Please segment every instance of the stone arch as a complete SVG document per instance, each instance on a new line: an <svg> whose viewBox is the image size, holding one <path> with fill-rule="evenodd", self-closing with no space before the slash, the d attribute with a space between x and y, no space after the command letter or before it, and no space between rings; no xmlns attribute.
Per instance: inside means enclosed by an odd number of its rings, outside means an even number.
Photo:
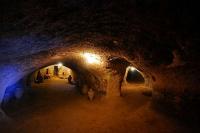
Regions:
<svg viewBox="0 0 200 133"><path fill-rule="evenodd" d="M64 57L60 59L59 58L59 62L63 62L64 66L65 66L71 69L75 72L76 75L80 75L80 77L83 81L84 79L84 84L88 86L89 87L94 87L92 88L96 91L101 91L101 77L98 76L100 75L96 75L96 70L92 70L92 71L82 64L83 62L79 59L76 57ZM48 60L50 61L46 63L42 63L39 65L34 67L34 69L30 69L32 70L26 72L22 74L12 83L5 87L5 89L4 96L7 89L8 90L10 88L15 88L16 86L16 84L23 85L25 87L29 87L31 86L27 86L27 82L30 82L30 75L32 75L35 71L50 65L58 63L58 60ZM25 82L21 82L21 80L26 80ZM31 67L33 66L29 66L27 67ZM14 91L17 89L13 89ZM37 61L36 59L35 61ZM34 64L34 61L33 62Z"/></svg>
<svg viewBox="0 0 200 133"><path fill-rule="evenodd" d="M78 45L70 47L64 46L66 47L58 48L54 49L40 52L36 54L32 54L29 58L31 62L26 63L26 59L22 58L22 60L18 61L22 64L21 65L17 67L15 65L15 69L19 69L17 71L19 75L14 79L12 83L10 81L8 85L6 82L4 89L1 90L3 95L4 93L6 88L11 85L16 83L17 82L22 78L27 76L36 70L49 65L59 63L57 62L62 62L68 67L74 70L83 75L84 75L88 76L83 79L88 79L86 84L92 84L96 83L96 91L98 87L100 92L102 87L103 89L103 85L102 81L103 79L101 76L101 72L98 72L94 69L89 70L86 66L83 65L84 63L82 59L78 58L78 54L82 51L93 51L104 56L106 64L107 63L109 63L111 58L116 58L114 57L121 58L119 59L124 61L118 63L120 64L125 64L122 66L124 70L120 75L124 76L125 72L125 68L130 64L134 66L143 73L146 80L145 84L151 88L152 88L152 81L151 77L152 77L150 72L144 64L140 64L125 53L125 52L127 52L122 49L115 51L98 47L91 46L91 44L86 44L82 46L81 42L80 45ZM115 70L116 69L111 67L112 70L117 71ZM11 75L7 75L8 77L6 78L10 78ZM121 67L118 71L118 72L122 70ZM105 65L105 69L110 69L106 67ZM103 70L107 73L109 71ZM13 62L13 64L17 63L18 62ZM81 64L82 68L79 68ZM3 80L4 83L7 80ZM4 67L7 68L9 67Z"/></svg>

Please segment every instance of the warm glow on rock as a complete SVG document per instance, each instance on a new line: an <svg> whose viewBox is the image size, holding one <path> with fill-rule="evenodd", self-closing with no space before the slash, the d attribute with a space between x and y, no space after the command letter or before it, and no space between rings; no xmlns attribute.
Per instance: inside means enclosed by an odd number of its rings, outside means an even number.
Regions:
<svg viewBox="0 0 200 133"><path fill-rule="evenodd" d="M64 65L62 63L58 63L58 66L59 68Z"/></svg>
<svg viewBox="0 0 200 133"><path fill-rule="evenodd" d="M133 71L138 70L134 67L130 66L129 69L129 70Z"/></svg>
<svg viewBox="0 0 200 133"><path fill-rule="evenodd" d="M85 58L87 63L92 64L100 64L100 60L101 60L100 56L95 54L89 53L83 53L83 57Z"/></svg>

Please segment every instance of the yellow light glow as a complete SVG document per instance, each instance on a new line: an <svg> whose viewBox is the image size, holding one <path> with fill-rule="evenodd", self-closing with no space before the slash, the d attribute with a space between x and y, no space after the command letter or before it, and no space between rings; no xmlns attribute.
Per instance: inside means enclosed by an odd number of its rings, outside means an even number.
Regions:
<svg viewBox="0 0 200 133"><path fill-rule="evenodd" d="M134 67L130 66L129 69L131 71L133 71L138 70Z"/></svg>
<svg viewBox="0 0 200 133"><path fill-rule="evenodd" d="M64 65L62 63L58 63L58 66L59 68Z"/></svg>
<svg viewBox="0 0 200 133"><path fill-rule="evenodd" d="M92 64L100 64L100 60L101 60L100 56L95 54L89 53L83 53L83 57L86 59L87 63Z"/></svg>

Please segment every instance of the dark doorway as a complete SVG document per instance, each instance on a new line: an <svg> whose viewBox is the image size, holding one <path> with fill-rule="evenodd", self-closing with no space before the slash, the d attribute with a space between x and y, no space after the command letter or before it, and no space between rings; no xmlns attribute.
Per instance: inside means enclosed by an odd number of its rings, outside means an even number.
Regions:
<svg viewBox="0 0 200 133"><path fill-rule="evenodd" d="M127 74L126 81L130 83L144 83L145 82L144 78L140 72L136 70L133 70L129 69Z"/></svg>
<svg viewBox="0 0 200 133"><path fill-rule="evenodd" d="M58 67L58 66L54 66L54 76L58 76L58 70L59 72Z"/></svg>
<svg viewBox="0 0 200 133"><path fill-rule="evenodd" d="M49 69L46 69L46 74L49 74Z"/></svg>

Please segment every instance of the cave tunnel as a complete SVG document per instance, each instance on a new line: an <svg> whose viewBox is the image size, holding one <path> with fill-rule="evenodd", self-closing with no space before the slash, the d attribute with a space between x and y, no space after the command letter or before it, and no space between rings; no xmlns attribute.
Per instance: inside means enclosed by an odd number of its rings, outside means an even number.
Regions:
<svg viewBox="0 0 200 133"><path fill-rule="evenodd" d="M127 91L129 88L141 90L141 86L131 85L126 82L133 82L142 84L143 89L150 91L149 84L145 85L145 80L142 73L134 67L128 66L130 62L123 58L115 56L109 56L109 59L105 59L104 55L100 55L92 53L86 52L81 52L70 56L58 63L41 67L25 76L14 84L6 88L2 103L2 107L9 112L9 111L18 109L12 107L15 107L16 103L29 104L28 101L32 98L31 95L35 95L35 99L42 99L42 93L48 97L55 97L56 93L59 96L66 92L67 90L71 91L72 90L78 92L83 95L87 95L90 100L93 100L94 98L98 99L105 96L109 96L113 94L116 96L122 93L132 93ZM137 71L135 79L129 77L130 71L133 72ZM122 82L124 84L117 84L116 89L111 87L118 82ZM54 99L54 98L47 99L47 103ZM114 80L111 78L113 77L117 78ZM135 75L135 73L131 73L131 74ZM89 91L91 91L91 97ZM50 96L51 93L54 96ZM58 98L56 98L62 100L64 99ZM20 110L20 106L17 108ZM122 77L126 77L125 79Z"/></svg>
<svg viewBox="0 0 200 133"><path fill-rule="evenodd" d="M136 68L132 67L128 67L127 70L126 74L127 72L125 80L130 83L136 83L141 84L145 82L145 80L141 73L142 72L139 72Z"/></svg>
<svg viewBox="0 0 200 133"><path fill-rule="evenodd" d="M167 0L160 1L158 0L128 0L124 1L118 0L46 0L42 1L38 0L0 0L0 57L0 132L8 132L12 133L21 132L29 133L38 132L48 133L51 132L60 133L65 132L74 133L87 132L96 133L111 132L122 133L126 132L159 133L169 133L176 132L181 133L196 132L200 132L199 124L200 122L200 89L198 85L200 77L199 70L200 66L199 61L199 45L200 40L198 17L199 16L197 3L186 0L179 1Z"/></svg>

